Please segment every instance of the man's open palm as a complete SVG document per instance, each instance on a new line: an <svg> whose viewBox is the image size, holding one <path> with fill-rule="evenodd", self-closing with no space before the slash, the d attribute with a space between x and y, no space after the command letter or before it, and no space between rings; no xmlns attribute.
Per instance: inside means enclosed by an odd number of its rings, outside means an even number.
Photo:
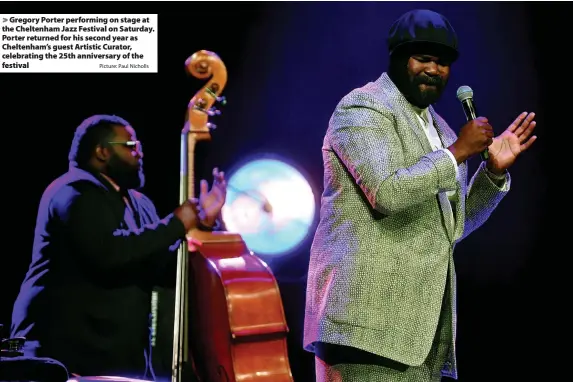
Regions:
<svg viewBox="0 0 573 382"><path fill-rule="evenodd" d="M227 183L223 171L219 171L218 168L213 168L213 174L214 180L210 191L208 188L208 182L205 180L201 180L200 185L200 193L199 200L200 208L204 215L202 216L203 224L209 226L213 226L226 200L226 195Z"/></svg>

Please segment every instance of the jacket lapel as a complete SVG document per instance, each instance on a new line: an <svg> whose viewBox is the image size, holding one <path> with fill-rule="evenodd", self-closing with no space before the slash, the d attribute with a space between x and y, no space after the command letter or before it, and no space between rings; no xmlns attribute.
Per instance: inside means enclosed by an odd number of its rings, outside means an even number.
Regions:
<svg viewBox="0 0 573 382"><path fill-rule="evenodd" d="M428 139L420 124L418 117L412 108L407 105L404 109L406 115L410 126L414 132L423 148L425 153L428 153L432 151L432 148Z"/></svg>
<svg viewBox="0 0 573 382"><path fill-rule="evenodd" d="M431 146L424 132L421 127L417 116L410 104L392 81L386 72L384 72L377 81L380 85L380 89L384 89L383 91L387 97L396 103L399 108L404 114L408 122L409 127L412 129L418 141L422 147L424 152L428 153L432 151Z"/></svg>
<svg viewBox="0 0 573 382"><path fill-rule="evenodd" d="M444 148L448 147L456 141L457 137L453 131L447 126L442 123L442 119L437 116L437 114L432 106L430 106L429 109L431 117L432 117L433 123L437 131L442 143Z"/></svg>
<svg viewBox="0 0 573 382"><path fill-rule="evenodd" d="M449 128L437 114L432 106L430 105L429 110L434 125L442 143L443 148L447 149L452 144L456 141L457 137L455 133ZM460 204L461 186L458 179L456 183L457 185L455 200L455 205L451 206L454 219L451 225L448 226L448 231L452 239L455 240L455 235L459 225L460 215ZM451 203L445 192L438 195L442 198L441 203ZM449 214L443 214L446 215L446 219L449 220Z"/></svg>

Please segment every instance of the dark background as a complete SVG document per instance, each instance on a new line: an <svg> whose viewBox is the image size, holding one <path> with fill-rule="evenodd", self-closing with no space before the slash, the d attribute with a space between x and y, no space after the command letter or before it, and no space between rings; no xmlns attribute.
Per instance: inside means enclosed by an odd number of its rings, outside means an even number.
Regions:
<svg viewBox="0 0 573 382"><path fill-rule="evenodd" d="M178 3L176 12L159 14L159 74L0 74L0 123L3 139L4 245L0 266L0 322L9 326L12 306L30 259L36 209L45 186L67 169L67 155L75 127L88 115L99 113L120 115L131 123L145 147L146 193L154 200L162 216L177 207L179 174L179 136L187 103L205 82L186 76L183 62L194 52L203 48L217 53L226 64L229 78L224 92L229 103L213 121L219 126L212 134L213 140L197 147L196 176L209 178L212 166L230 169L251 156L267 153L281 155L303 171L314 189L317 204L322 190L322 164L320 148L330 114L340 98L354 88L376 79L388 63L385 39L390 23L405 11L415 8L429 8L444 14L451 21L460 37L461 57L452 68L451 82L436 108L456 132L465 120L454 92L461 85L472 86L479 114L487 116L498 134L522 111L536 111L538 142L512 167L512 190L483 228L457 246L458 298L458 353L460 381L501 381L542 374L544 381L553 380L554 367L547 367L559 326L552 319L552 297L556 297L554 269L564 260L551 248L562 245L550 227L549 213L561 201L548 193L550 173L560 163L549 158L551 143L566 144L563 129L561 94L568 90L567 25L571 7L568 3L423 2L307 3L209 3ZM301 349L305 281L311 236L296 252L283 259L268 259L281 288L290 330L289 340L291 365L296 381L313 381L313 357ZM3 3L3 13L76 13L80 5L15 4ZM82 13L119 13L119 5L81 3ZM125 13L158 13L160 6L144 3L125 3ZM469 163L475 169L476 158Z"/></svg>

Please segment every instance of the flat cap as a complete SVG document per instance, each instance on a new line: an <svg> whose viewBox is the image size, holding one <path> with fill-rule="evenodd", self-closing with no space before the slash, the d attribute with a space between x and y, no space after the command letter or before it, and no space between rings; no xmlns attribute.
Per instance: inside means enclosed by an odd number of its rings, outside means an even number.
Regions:
<svg viewBox="0 0 573 382"><path fill-rule="evenodd" d="M415 9L404 14L397 19L390 28L387 43L390 55L396 52L407 48L412 49L423 49L436 51L443 55L447 55L452 62L456 60L459 55L457 34L449 21L442 15L434 11L423 9ZM419 51L418 53L427 53Z"/></svg>

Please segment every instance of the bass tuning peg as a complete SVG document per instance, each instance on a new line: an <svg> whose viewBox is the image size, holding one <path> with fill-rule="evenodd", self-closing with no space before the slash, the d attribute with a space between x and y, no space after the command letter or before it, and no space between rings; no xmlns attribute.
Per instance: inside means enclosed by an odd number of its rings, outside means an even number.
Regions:
<svg viewBox="0 0 573 382"><path fill-rule="evenodd" d="M207 113L209 116L220 115L221 113L221 111L217 109L213 108L212 108L208 110Z"/></svg>
<svg viewBox="0 0 573 382"><path fill-rule="evenodd" d="M225 106L227 103L226 97L224 96L219 96L221 97L217 97L216 100L221 103L221 105Z"/></svg>

